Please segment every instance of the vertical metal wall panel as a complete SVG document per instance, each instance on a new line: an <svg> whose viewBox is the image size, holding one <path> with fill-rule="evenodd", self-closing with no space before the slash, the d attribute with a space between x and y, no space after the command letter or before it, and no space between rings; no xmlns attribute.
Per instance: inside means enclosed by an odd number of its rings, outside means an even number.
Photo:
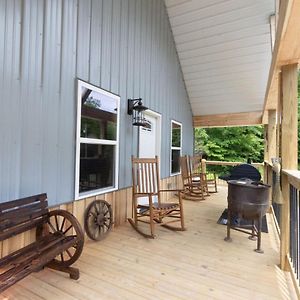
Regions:
<svg viewBox="0 0 300 300"><path fill-rule="evenodd" d="M152 22L152 17L153 11L154 1L149 1L143 0L147 3L146 9L147 19L146 26L146 30L145 47L145 72L144 76L145 80L144 79L145 87L145 96L147 99L151 99L150 90L151 92L151 70L152 50L152 41L153 29L154 25Z"/></svg>
<svg viewBox="0 0 300 300"><path fill-rule="evenodd" d="M77 31L77 75L80 79L84 80L89 81L90 58L91 36L90 37L91 31L91 0L78 0L78 8ZM95 18L98 18L102 20L102 13L100 10ZM95 35L94 38L98 38ZM101 35L100 38L101 40Z"/></svg>
<svg viewBox="0 0 300 300"><path fill-rule="evenodd" d="M113 0L103 1L102 20L102 53L101 58L102 62L101 67L101 87L107 90L111 90L111 71L112 59L111 55L112 49L112 22L113 16L112 11Z"/></svg>
<svg viewBox="0 0 300 300"><path fill-rule="evenodd" d="M153 2L152 17L152 24L151 51L151 63L150 68L151 66L150 79L150 83L149 83L152 88L150 88L150 99L152 99L153 106L154 105L156 105L157 101L157 92L156 85L158 78L158 55L157 38L159 30L159 21L158 23L160 10L159 9L159 0L154 0Z"/></svg>
<svg viewBox="0 0 300 300"><path fill-rule="evenodd" d="M128 69L128 58L129 36L129 0L122 0L121 3L120 28L120 40L119 51L120 55L119 78L119 82L120 86L119 89L120 95L124 95L121 99L120 105L121 111L126 112L127 108L127 100L126 102L128 91L127 79ZM132 135L132 127L130 123L130 117L125 113L120 114L120 119L122 126L120 126L120 144L123 145L119 153L119 160L121 168L119 168L119 181L121 181L121 178L130 178L131 174L131 168L126 168L126 162L130 161L131 154L132 150L132 143L128 142L127 137Z"/></svg>
<svg viewBox="0 0 300 300"><path fill-rule="evenodd" d="M7 20L6 15L10 13L14 13L14 7L13 2L4 1L0 1L0 25L2 29L0 35L0 63L3 68L0 72L0 97L4 99L15 99L12 97L16 97L16 93L10 91L12 79L14 77L13 70L10 65L16 57L13 52L14 42L14 20ZM13 145L15 137L11 136L7 129L0 133L0 153L1 157L0 164L0 181L8 188L5 190L0 190L1 197L5 197L10 193L12 189L11 176L14 176L17 170L13 166L10 171L10 162L17 158L18 152L14 151L14 147ZM16 103L8 103L4 108L3 104L0 110L0 127L4 129L10 126L7 115L11 109L12 111ZM12 116L12 120L18 119L17 116ZM15 123L11 126L16 129ZM11 158L7 155L11 153Z"/></svg>
<svg viewBox="0 0 300 300"><path fill-rule="evenodd" d="M127 58L127 76L126 80L127 94L121 101L125 101L125 107L128 98L134 98L134 73L135 69L134 62L135 47L138 47L135 44L135 38L136 16L136 0L129 0L128 25L128 35ZM128 130L126 136L126 152L128 151L129 155L137 155L137 145L136 147L137 139L137 129L129 125ZM130 161L124 161L120 160L120 169L125 168L129 165ZM127 118L129 123L131 119L128 115ZM130 139L131 142L129 142L128 137L132 137ZM131 172L127 174L130 176ZM120 146L120 152L122 149Z"/></svg>
<svg viewBox="0 0 300 300"><path fill-rule="evenodd" d="M141 61L141 40L142 22L141 7L142 1L139 0L135 1L135 36L133 47L133 82L134 80L133 89L133 97L135 98L140 97L136 95L141 95L140 87L140 83ZM146 98L144 102L147 102Z"/></svg>
<svg viewBox="0 0 300 300"><path fill-rule="evenodd" d="M152 28L150 27L148 21L148 12L151 11L151 1L143 0L142 1L142 5L141 18L142 22L141 27L141 47L140 45L141 53L140 78L141 82L140 83L140 93L144 99L150 99L149 94L148 96L146 87L148 83L149 85L149 77L150 73L148 68L150 55L149 55L147 44L150 39L151 42L151 35L149 35L149 31L148 30Z"/></svg>
<svg viewBox="0 0 300 300"><path fill-rule="evenodd" d="M76 98L74 80L74 74L76 74L76 55L77 33L77 0L63 0L62 29L62 37L61 60L60 72L61 82L61 87L59 97L60 104L59 108L58 117L59 126L58 131L58 143L59 147L58 156L58 173L56 179L56 184L58 187L58 192L57 197L51 200L58 202L62 201L65 199L70 199L70 195L74 194L75 184L74 180L75 168L74 162L75 152L75 134L76 122L74 117L76 114Z"/></svg>
<svg viewBox="0 0 300 300"><path fill-rule="evenodd" d="M42 123L43 118L41 114L41 91L40 87L42 58L43 47L42 49L43 39L41 35L43 31L43 2L36 1L32 1L31 6L29 2L23 2L22 13L22 20L21 71L20 75L21 81L21 90L20 107L16 108L16 112L22 107L20 127L21 131L20 157L19 161L20 167L20 173L19 177L20 181L19 192L22 194L30 194L33 181L40 189L42 182L42 167L41 167L43 155L42 143L40 142L42 138L42 126L37 125Z"/></svg>
<svg viewBox="0 0 300 300"><path fill-rule="evenodd" d="M103 0L92 0L91 9L91 23L90 52L90 83L95 85L100 86L101 66L102 39L102 18L98 16L101 15L102 17L102 12Z"/></svg>
<svg viewBox="0 0 300 300"><path fill-rule="evenodd" d="M0 77L1 82L0 83L2 88L4 77L5 67L4 63L5 59L5 41L6 31L5 33L6 25L6 16L8 15L6 9L6 0L0 0L0 29L1 27L0 34L0 64L1 68ZM2 90L1 88L1 90L0 93Z"/></svg>
<svg viewBox="0 0 300 300"><path fill-rule="evenodd" d="M47 192L51 204L73 201L74 197L77 98L76 83L77 77L120 95L121 99L120 125L119 188L123 188L131 185L131 166L130 155L137 155L137 129L131 125L131 117L127 115L127 98L142 97L146 106L162 115L161 176L169 177L170 141L171 118L183 123L183 153L192 153L193 143L192 115L171 31L163 0L32 0L28 1L14 0L0 0L0 99L1 103L0 118L0 202L40 192Z"/></svg>
<svg viewBox="0 0 300 300"><path fill-rule="evenodd" d="M44 29L44 51L43 79L44 81L42 87L42 114L43 118L37 123L42 125L43 129L41 138L42 144L42 187L44 191L48 193L52 200L55 201L60 197L60 188L57 184L57 179L59 172L59 158L60 146L58 142L58 134L60 129L65 130L59 126L60 98L60 79L61 57L62 45L61 47L62 35L62 1L58 0L49 0L45 2ZM29 161L26 171L30 177L30 165L31 161ZM30 185L35 185L36 181L32 181ZM37 103L39 101L36 97Z"/></svg>
<svg viewBox="0 0 300 300"><path fill-rule="evenodd" d="M120 36L121 30L120 26L121 16L121 0L114 0L113 2L112 13L112 31L111 36L112 34L111 51L111 58L110 65L111 63L110 82L110 90L113 90L115 94L120 94L119 89L119 84L120 76L119 78L120 68Z"/></svg>

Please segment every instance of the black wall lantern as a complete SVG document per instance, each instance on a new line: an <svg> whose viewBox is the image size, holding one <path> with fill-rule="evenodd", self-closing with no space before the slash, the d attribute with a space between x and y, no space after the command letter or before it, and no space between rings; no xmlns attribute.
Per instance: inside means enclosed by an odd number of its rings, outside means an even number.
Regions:
<svg viewBox="0 0 300 300"><path fill-rule="evenodd" d="M148 123L147 122L144 116L144 111L148 109L148 108L144 106L142 102L142 98L135 98L133 99L128 99L128 114L131 115L132 115L132 125L135 126L144 126Z"/></svg>

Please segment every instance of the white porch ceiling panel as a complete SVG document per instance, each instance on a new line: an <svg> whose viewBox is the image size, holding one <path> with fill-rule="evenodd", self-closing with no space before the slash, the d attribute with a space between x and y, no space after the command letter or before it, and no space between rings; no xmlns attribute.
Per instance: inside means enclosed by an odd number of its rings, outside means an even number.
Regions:
<svg viewBox="0 0 300 300"><path fill-rule="evenodd" d="M269 17L275 12L275 0L165 0L166 5L183 74L194 116L216 114L245 112L262 111L271 58L271 43Z"/></svg>

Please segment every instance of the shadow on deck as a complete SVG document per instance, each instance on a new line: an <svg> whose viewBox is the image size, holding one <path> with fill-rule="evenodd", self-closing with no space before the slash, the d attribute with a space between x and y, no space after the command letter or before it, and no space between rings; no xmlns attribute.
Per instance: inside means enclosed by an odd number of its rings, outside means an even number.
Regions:
<svg viewBox="0 0 300 300"><path fill-rule="evenodd" d="M220 215L226 206L227 187L220 187L219 193L211 195L205 202L198 202L184 201L184 207L187 232L173 232L163 228L157 228L157 238L153 240L146 240L136 233L129 224L117 228L104 240L98 243L87 241L83 254L75 266L80 267L81 275L79 281L72 281L62 274L56 274L55 271L45 270L28 277L3 293L0 299L119 299L256 299L296 299L289 274L283 272L278 268L279 258L279 241L275 233L275 228L270 217L268 218L269 234L263 233L262 244L265 254L254 253L255 242L249 240L246 235L232 231L233 243L224 242L226 227L216 223Z"/></svg>

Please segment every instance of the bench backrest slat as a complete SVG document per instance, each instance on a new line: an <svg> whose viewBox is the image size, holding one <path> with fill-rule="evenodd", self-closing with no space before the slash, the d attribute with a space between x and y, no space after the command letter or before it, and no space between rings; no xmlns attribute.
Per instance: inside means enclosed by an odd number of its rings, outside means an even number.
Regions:
<svg viewBox="0 0 300 300"><path fill-rule="evenodd" d="M0 241L21 233L33 228L37 226L41 223L45 222L47 216L48 210L47 196L48 195L44 194L37 195L8 202L0 204Z"/></svg>

